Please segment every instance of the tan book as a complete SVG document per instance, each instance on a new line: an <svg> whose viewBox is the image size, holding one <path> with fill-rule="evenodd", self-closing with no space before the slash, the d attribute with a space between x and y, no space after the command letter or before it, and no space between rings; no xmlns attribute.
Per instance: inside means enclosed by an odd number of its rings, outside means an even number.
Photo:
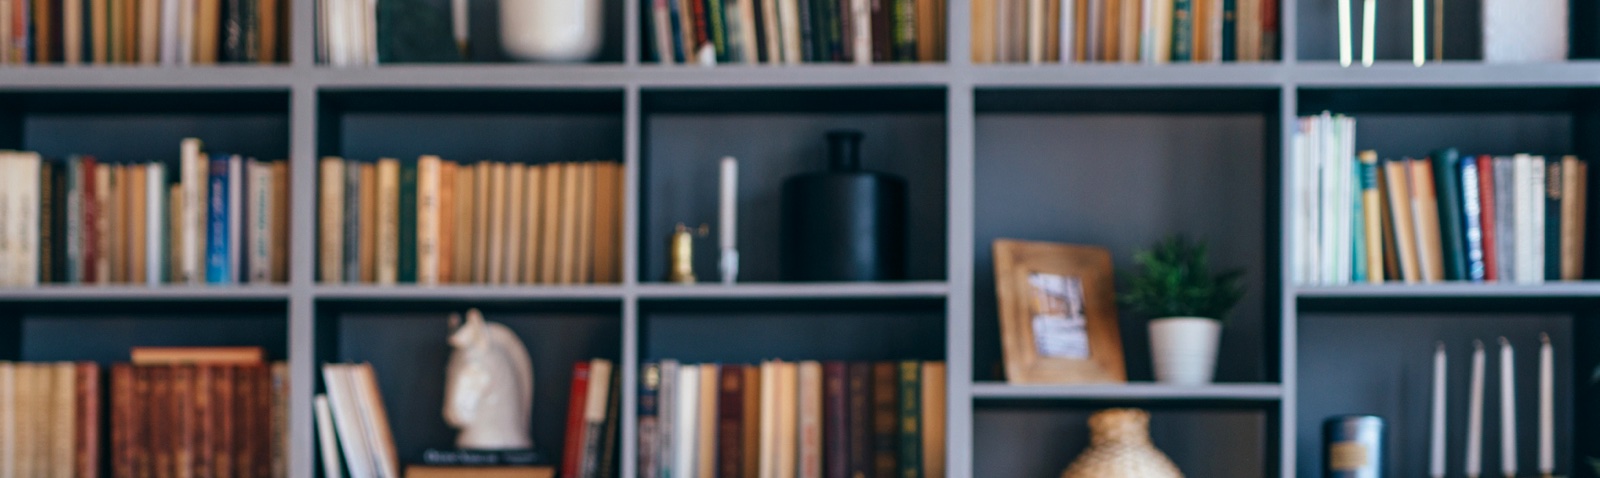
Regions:
<svg viewBox="0 0 1600 478"><path fill-rule="evenodd" d="M922 430L921 443L923 478L945 478L947 474L946 462L947 456L947 387L946 366L944 362L924 362L922 366L921 381L921 418Z"/></svg>
<svg viewBox="0 0 1600 478"><path fill-rule="evenodd" d="M542 208L544 189L544 165L530 164L526 169L524 181L525 193L525 203L522 209L524 216L522 220L525 238L520 245L523 250L521 254L522 264L521 269L522 273L521 282L530 284L539 283L539 263L538 258L541 250L542 228Z"/></svg>
<svg viewBox="0 0 1600 478"><path fill-rule="evenodd" d="M0 361L0 474L4 474L8 478L15 476L16 468L16 461L15 452L18 440L16 420L17 416L17 387L16 374L17 364L7 361Z"/></svg>
<svg viewBox="0 0 1600 478"><path fill-rule="evenodd" d="M488 238L486 282L492 284L502 283L504 278L505 251L507 234L507 207L510 200L508 190L508 167L506 163L495 162L491 165L489 180L490 201L488 211Z"/></svg>
<svg viewBox="0 0 1600 478"><path fill-rule="evenodd" d="M596 217L595 208L598 185L598 162L591 161L579 163L576 222L578 229L576 234L575 249L575 283L585 284L593 282L593 269L594 240Z"/></svg>
<svg viewBox="0 0 1600 478"><path fill-rule="evenodd" d="M593 469L598 471L601 437L604 432L604 426L612 383L613 365L609 360L599 358L590 360L590 377L586 394L583 414L584 424L582 448L586 471L591 464L596 465ZM595 476L586 472L583 476Z"/></svg>
<svg viewBox="0 0 1600 478"><path fill-rule="evenodd" d="M50 460L52 475L56 478L75 478L76 451L77 410L76 403L77 382L76 375L76 364L71 362L57 362L50 365L51 374L50 435L51 449Z"/></svg>
<svg viewBox="0 0 1600 478"><path fill-rule="evenodd" d="M802 361L797 363L798 374L797 413L797 440L799 445L797 455L797 474L799 478L821 478L823 462L823 382L822 365L816 361Z"/></svg>
<svg viewBox="0 0 1600 478"><path fill-rule="evenodd" d="M1410 189L1411 184L1409 160L1384 160L1383 165L1389 199L1388 204L1393 222L1394 240L1400 265L1401 274L1400 278L1407 283L1417 283L1421 278L1418 262Z"/></svg>
<svg viewBox="0 0 1600 478"><path fill-rule="evenodd" d="M109 21L108 2L89 2L90 30L89 34L91 61L95 64L104 64L109 61L108 38L108 25Z"/></svg>
<svg viewBox="0 0 1600 478"><path fill-rule="evenodd" d="M369 441L378 469L382 471L382 476L399 476L399 460L386 409L381 397L380 390L374 371L370 363L362 363L350 367L351 378L359 394L358 400L361 402L360 411L364 416L364 422Z"/></svg>
<svg viewBox="0 0 1600 478"><path fill-rule="evenodd" d="M375 163L360 163L360 208L359 255L359 276L362 283L373 283L375 279L377 253L378 217L377 204L380 190L378 168Z"/></svg>
<svg viewBox="0 0 1600 478"><path fill-rule="evenodd" d="M1381 203L1379 190L1375 186L1369 189L1365 188L1360 189L1362 204L1362 216L1364 237L1357 239L1365 241L1367 268L1367 277L1369 283L1382 283L1384 279L1384 254L1381 209L1385 206ZM1370 150L1360 151L1358 157L1364 168L1377 168L1377 152Z"/></svg>
<svg viewBox="0 0 1600 478"><path fill-rule="evenodd" d="M621 222L623 199L623 171L621 163L611 162L597 163L594 193L594 222L592 243L593 247L593 283L620 283L621 232L622 226Z"/></svg>
<svg viewBox="0 0 1600 478"><path fill-rule="evenodd" d="M565 163L550 163L545 166L544 177L542 209L541 242L542 251L539 258L540 268L540 283L551 284L558 282L559 277L560 233L562 226L560 212L563 199L562 191L564 174L567 169Z"/></svg>
<svg viewBox="0 0 1600 478"><path fill-rule="evenodd" d="M375 268L374 277L376 283L387 285L396 283L398 279L399 243L399 228L400 164L396 158L380 158L377 163L377 179L376 224L377 228L374 264Z"/></svg>
<svg viewBox="0 0 1600 478"><path fill-rule="evenodd" d="M113 201L111 177L113 165L101 163L96 165L94 179L96 183L94 199L96 203L95 209L98 213L95 219L96 241L95 246L98 250L95 263L97 283L102 284L112 283L111 271L113 262L111 256L112 248L111 217L114 213L111 208Z"/></svg>
<svg viewBox="0 0 1600 478"><path fill-rule="evenodd" d="M1429 283L1445 280L1441 236L1439 225L1438 204L1433 180L1432 163L1425 158L1410 160L1410 171L1412 206L1412 221L1416 231L1417 255L1421 280Z"/></svg>
<svg viewBox="0 0 1600 478"><path fill-rule="evenodd" d="M915 19L916 60L922 62L932 62L937 61L937 45L938 35L936 29L938 25L936 17L938 11L935 7L935 3L941 0L916 0L914 5Z"/></svg>
<svg viewBox="0 0 1600 478"><path fill-rule="evenodd" d="M778 362L775 367L777 375L775 404L776 412L776 450L777 478L795 478L798 464L798 368L795 362Z"/></svg>
<svg viewBox="0 0 1600 478"><path fill-rule="evenodd" d="M1238 62L1256 62L1261 61L1261 34L1262 30L1260 13L1261 9L1261 0L1240 0L1237 4L1236 38L1235 43L1237 51L1236 58Z"/></svg>
<svg viewBox="0 0 1600 478"><path fill-rule="evenodd" d="M473 232L474 243L473 248L473 267L472 282L482 284L488 282L488 271L490 240L490 220L492 208L493 193L492 182L492 164L488 162L480 162L474 165L474 189L476 196L473 214L474 219Z"/></svg>
<svg viewBox="0 0 1600 478"><path fill-rule="evenodd" d="M346 198L345 183L345 163L341 157L328 156L321 159L320 176L320 214L319 245L320 253L319 262L320 278L323 283L336 284L343 281L344 249L344 213Z"/></svg>
<svg viewBox="0 0 1600 478"><path fill-rule="evenodd" d="M454 194L456 214L451 218L455 223L452 245L453 250L452 273L454 283L469 283L472 279L475 239L473 235L475 220L476 189L474 166L457 163L453 168L456 187Z"/></svg>
<svg viewBox="0 0 1600 478"><path fill-rule="evenodd" d="M416 201L416 283L429 285L438 284L439 248L439 240L441 159L437 156L425 155L418 158L417 166Z"/></svg>
<svg viewBox="0 0 1600 478"><path fill-rule="evenodd" d="M271 233L274 237L272 242L273 246L270 252L272 281L278 283L287 283L289 267L290 219L289 215L291 194L288 161L282 159L271 162L272 174L274 178Z"/></svg>
<svg viewBox="0 0 1600 478"><path fill-rule="evenodd" d="M196 138L185 138L180 143L180 182L183 192L181 230L181 234L174 236L177 247L180 267L173 269L174 282L196 284L203 281L204 247L205 242L208 169L207 156L201 151L202 143Z"/></svg>
<svg viewBox="0 0 1600 478"><path fill-rule="evenodd" d="M562 186L560 209L558 267L557 284L573 284L577 277L577 245L579 230L578 214L581 177L581 166L577 163L563 163L561 176Z"/></svg>
<svg viewBox="0 0 1600 478"><path fill-rule="evenodd" d="M1210 24L1212 13L1211 3L1217 0L1191 0L1191 28L1192 46L1191 62L1200 63L1208 62L1210 57Z"/></svg>
<svg viewBox="0 0 1600 478"><path fill-rule="evenodd" d="M121 54L123 63L135 63L139 61L139 32L141 12L138 1L129 1L121 10L123 26L121 40Z"/></svg>
<svg viewBox="0 0 1600 478"><path fill-rule="evenodd" d="M159 63L160 41L160 18L161 0L139 0L138 13L138 57L139 63L149 65Z"/></svg>
<svg viewBox="0 0 1600 478"><path fill-rule="evenodd" d="M1074 4L1074 10L1073 14L1074 24L1073 30L1074 38L1073 44L1074 48L1072 54L1075 61L1084 62L1090 61L1093 56L1089 44L1089 6L1090 0L1076 0Z"/></svg>
<svg viewBox="0 0 1600 478"><path fill-rule="evenodd" d="M276 62L279 31L279 0L257 0L257 14L256 19L258 23L259 43L258 62L265 64Z"/></svg>
<svg viewBox="0 0 1600 478"><path fill-rule="evenodd" d="M105 26L106 36L107 62L112 63L121 63L125 61L122 48L123 43L124 17L123 13L128 7L131 2L107 2L106 13L107 17Z"/></svg>
<svg viewBox="0 0 1600 478"><path fill-rule="evenodd" d="M128 187L128 202L127 235L128 248L126 254L128 262L127 282L143 282L143 275L147 269L148 254L146 254L148 199L146 192L148 168L145 164L130 165Z"/></svg>
<svg viewBox="0 0 1600 478"><path fill-rule="evenodd" d="M455 230L456 220L456 163L441 159L440 164L438 217L437 226L438 230L437 263L437 283L454 283Z"/></svg>
<svg viewBox="0 0 1600 478"><path fill-rule="evenodd" d="M971 0L971 61L976 64L987 64L996 62L996 19L995 15L996 7L995 2L1005 0Z"/></svg>
<svg viewBox="0 0 1600 478"><path fill-rule="evenodd" d="M1142 20L1144 15L1143 6L1141 0L1123 0L1121 35L1120 43L1121 47L1121 61L1126 62L1140 62L1140 51L1142 44Z"/></svg>
<svg viewBox="0 0 1600 478"><path fill-rule="evenodd" d="M406 468L405 478L555 478L555 468L547 466L514 466L492 467L440 466L410 465Z"/></svg>
<svg viewBox="0 0 1600 478"><path fill-rule="evenodd" d="M83 2L69 2L61 2L62 38L62 54L61 59L65 64L74 65L82 63L83 29Z"/></svg>
<svg viewBox="0 0 1600 478"><path fill-rule="evenodd" d="M219 50L220 16L220 0L196 0L194 43L196 50L194 64L213 64L217 62L217 55Z"/></svg>
<svg viewBox="0 0 1600 478"><path fill-rule="evenodd" d="M1062 0L1045 0L1045 16L1044 62L1062 62L1060 46L1061 24L1060 18L1062 5Z"/></svg>
<svg viewBox="0 0 1600 478"><path fill-rule="evenodd" d="M696 455L696 463L695 468L698 478L717 478L717 436L718 428L717 424L720 377L720 367L716 364L701 364L699 375L698 412L696 416L698 423L696 427L697 436L695 445Z"/></svg>
<svg viewBox="0 0 1600 478"><path fill-rule="evenodd" d="M1560 204L1559 259L1560 279L1564 281L1581 280L1581 250L1583 246L1583 224L1579 214L1582 198L1579 197L1579 184L1587 179L1579 175L1580 160L1575 156L1567 155L1561 159L1561 194L1562 200Z"/></svg>
<svg viewBox="0 0 1600 478"><path fill-rule="evenodd" d="M506 185L507 198L504 220L505 226L502 259L503 266L501 282L508 284L522 283L522 255L525 240L524 211L526 204L526 187L527 165L523 163L510 163L506 169Z"/></svg>
<svg viewBox="0 0 1600 478"><path fill-rule="evenodd" d="M264 352L261 347L247 346L232 346L228 347L134 347L130 349L130 362L136 365L163 365L187 363L223 365L246 365L259 364L264 361Z"/></svg>
<svg viewBox="0 0 1600 478"><path fill-rule="evenodd" d="M780 391L778 385L779 375L777 361L763 361L759 366L759 409L759 423L757 427L759 432L758 447L758 478L776 478L778 474L778 415L777 398Z"/></svg>
<svg viewBox="0 0 1600 478"><path fill-rule="evenodd" d="M183 253L181 237L185 226L183 219L184 205L184 191L181 184L174 184L169 186L168 216L168 253L167 257L169 270L172 274L169 278L170 283L181 283L177 273L182 265Z"/></svg>
<svg viewBox="0 0 1600 478"><path fill-rule="evenodd" d="M37 417L42 415L48 418L48 414L30 413L24 411L40 410L39 395L48 391L48 387L40 387L37 378L38 365L30 363L16 363L15 368L15 405L18 412L16 416L16 428L15 477L30 477L43 474L42 466L36 465L37 449L43 448L41 444L42 440L20 438L47 436L43 431L36 428L40 421Z"/></svg>

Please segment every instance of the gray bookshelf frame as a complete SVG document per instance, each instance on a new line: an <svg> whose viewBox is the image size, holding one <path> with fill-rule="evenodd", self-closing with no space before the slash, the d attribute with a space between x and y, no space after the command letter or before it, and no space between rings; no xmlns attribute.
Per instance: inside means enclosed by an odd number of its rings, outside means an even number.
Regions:
<svg viewBox="0 0 1600 478"><path fill-rule="evenodd" d="M529 303L598 301L620 303L622 403L620 470L623 477L636 475L636 386L640 354L641 302L687 300L943 299L949 381L948 466L952 477L974 477L974 414L984 401L1122 401L1211 404L1217 402L1264 404L1275 415L1262 475L1295 476L1297 467L1297 326L1302 300L1342 302L1395 299L1446 301L1458 298L1600 300L1600 282L1524 286L1440 285L1412 287L1297 287L1288 280L1290 195L1279 196L1281 216L1265 224L1285 247L1265 266L1279 268L1277 290L1276 357L1277 381L1196 388L1149 385L1118 387L1023 387L973 381L975 249L976 91L994 89L1025 88L1062 91L1108 89L1154 90L1239 89L1278 91L1279 152L1290 151L1299 93L1304 88L1600 88L1600 61L1508 66L1453 61L1416 68L1404 62L1384 62L1369 68L1342 68L1330 62L1297 62L1296 21L1282 21L1282 58L1279 62L1217 65L973 65L967 56L970 46L969 0L949 0L949 63L929 64L673 67L644 64L640 58L640 0L624 0L622 64L495 64L403 65L337 70L313 63L314 1L293 0L291 62L281 65L222 65L200 68L26 66L0 69L0 93L253 91L288 92L292 181L290 279L287 285L224 287L76 287L47 285L32 289L0 289L0 307L72 302L280 302L287 303L288 359L291 369L291 477L318 476L311 401L316 382L317 307L320 301L379 301L395 299L450 301L497 300ZM622 91L626 190L622 284L566 287L447 286L432 287L319 284L314 277L319 97L324 92L402 90L406 89L465 91L500 89L554 91L603 89ZM947 191L946 279L942 281L848 284L755 283L682 287L640 280L642 94L663 89L719 90L732 88L794 89L881 88L936 88L945 91ZM1265 160L1278 162L1279 184L1290 185L1285 156L1268 150ZM1281 18L1296 19L1297 1L1282 2Z"/></svg>

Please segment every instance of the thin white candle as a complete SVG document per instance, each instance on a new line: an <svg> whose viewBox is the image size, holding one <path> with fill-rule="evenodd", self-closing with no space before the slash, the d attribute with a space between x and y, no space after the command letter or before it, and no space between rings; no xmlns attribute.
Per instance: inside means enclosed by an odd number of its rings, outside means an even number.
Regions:
<svg viewBox="0 0 1600 478"><path fill-rule="evenodd" d="M469 34L468 31L468 0L452 0L452 18L453 36L457 44L458 49L464 55L466 52Z"/></svg>
<svg viewBox="0 0 1600 478"><path fill-rule="evenodd" d="M1479 478L1481 470L1482 431L1485 367L1486 360L1484 344L1480 340L1475 340L1470 385L1467 448L1466 452L1465 473L1468 478Z"/></svg>
<svg viewBox="0 0 1600 478"><path fill-rule="evenodd" d="M1548 334L1541 334L1540 365L1540 398L1539 411L1540 415L1539 432L1539 470L1542 475L1549 476L1554 473L1555 463L1553 444L1553 351Z"/></svg>
<svg viewBox="0 0 1600 478"><path fill-rule="evenodd" d="M1501 401L1501 431L1502 439L1501 454L1503 477L1515 477L1517 470L1516 422L1515 399L1514 356L1511 344L1505 337L1501 337L1500 367Z"/></svg>
<svg viewBox="0 0 1600 478"><path fill-rule="evenodd" d="M1438 342L1434 356L1433 398L1432 405L1432 423L1430 447L1430 476L1434 478L1443 478L1445 474L1445 463L1446 455L1445 448L1446 426L1445 422L1446 412L1446 399L1445 395L1446 381L1446 352L1444 342Z"/></svg>
<svg viewBox="0 0 1600 478"><path fill-rule="evenodd" d="M1351 65L1352 61L1352 45L1350 0L1338 0L1338 10L1339 46L1340 62L1341 66L1347 67Z"/></svg>
<svg viewBox="0 0 1600 478"><path fill-rule="evenodd" d="M1412 15L1413 23L1413 62L1415 66L1422 66L1425 60L1425 0L1413 0L1413 11Z"/></svg>
<svg viewBox="0 0 1600 478"><path fill-rule="evenodd" d="M1363 66L1369 67L1373 65L1374 61L1375 37L1375 0L1364 0L1363 34L1362 57L1362 62Z"/></svg>
<svg viewBox="0 0 1600 478"><path fill-rule="evenodd" d="M738 166L735 157L722 157L720 165L720 247L725 250L735 248L736 243L737 173Z"/></svg>

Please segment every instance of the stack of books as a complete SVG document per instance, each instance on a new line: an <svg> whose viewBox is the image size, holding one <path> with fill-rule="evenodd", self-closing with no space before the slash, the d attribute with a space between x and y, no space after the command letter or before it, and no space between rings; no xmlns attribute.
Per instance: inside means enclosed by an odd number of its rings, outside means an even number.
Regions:
<svg viewBox="0 0 1600 478"><path fill-rule="evenodd" d="M790 64L820 62L837 62L863 64L886 62L936 62L946 60L946 0L656 0L644 3L649 54L652 60L664 64Z"/></svg>
<svg viewBox="0 0 1600 478"><path fill-rule="evenodd" d="M568 420L564 438L565 442L560 469L562 478L616 478L615 462L619 414L619 398L621 390L618 382L620 370L615 370L611 361L599 358L574 364L569 399Z"/></svg>
<svg viewBox="0 0 1600 478"><path fill-rule="evenodd" d="M33 152L0 152L0 286L31 286L39 283L114 284L212 283L219 284L284 282L287 278L288 174L287 161L262 161L238 155L204 153L199 139L183 139L176 161L107 163L90 156L71 156L63 160L48 160Z"/></svg>
<svg viewBox="0 0 1600 478"><path fill-rule="evenodd" d="M100 367L91 362L22 363L0 362L0 476L14 477L59 476L97 476L100 469Z"/></svg>
<svg viewBox="0 0 1600 478"><path fill-rule="evenodd" d="M121 1L59 0L0 0L0 56L0 64L48 63L85 64L121 63L126 64L195 65L223 62L273 63L286 59L288 34L285 26L290 2L286 0L131 0Z"/></svg>
<svg viewBox="0 0 1600 478"><path fill-rule="evenodd" d="M322 158L321 172L319 272L322 282L393 284L397 283L554 284L616 283L620 281L622 218L622 169L620 163L601 161L537 164L485 161L461 164L431 155L414 160L380 159L374 162L330 157Z"/></svg>
<svg viewBox="0 0 1600 478"><path fill-rule="evenodd" d="M1278 0L975 0L972 5L973 62L978 63L1034 63L1139 62L1150 64L1271 61L1277 57L1279 22Z"/></svg>
<svg viewBox="0 0 1600 478"><path fill-rule="evenodd" d="M263 362L259 348L215 348L135 350L133 363L112 365L110 387L110 469L114 477L159 476L206 476L287 477L288 437L288 371L285 362Z"/></svg>
<svg viewBox="0 0 1600 478"><path fill-rule="evenodd" d="M400 478L399 461L388 418L380 393L375 373L369 363L355 364L326 364L322 366L323 382L328 393L315 396L314 403L325 476L340 476L341 460L352 478Z"/></svg>
<svg viewBox="0 0 1600 478"><path fill-rule="evenodd" d="M638 419L640 477L649 478L676 476L922 477L946 477L945 450L946 375L944 362L799 362L769 361L756 365L724 364L685 364L666 360L644 364L641 370Z"/></svg>
<svg viewBox="0 0 1600 478"><path fill-rule="evenodd" d="M1301 118L1294 137L1293 192L1297 195L1292 227L1298 239L1293 265L1296 282L1303 285L1339 285L1355 283L1467 281L1527 284L1582 280L1586 229L1587 164L1575 156L1505 155L1463 155L1454 149L1441 149L1424 158L1379 159L1377 151L1355 151L1355 119L1327 114Z"/></svg>

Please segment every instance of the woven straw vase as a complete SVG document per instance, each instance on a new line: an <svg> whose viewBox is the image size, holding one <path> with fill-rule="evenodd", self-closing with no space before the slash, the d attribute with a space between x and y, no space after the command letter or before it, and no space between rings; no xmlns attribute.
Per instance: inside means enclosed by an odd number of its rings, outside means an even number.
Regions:
<svg viewBox="0 0 1600 478"><path fill-rule="evenodd" d="M1061 478L1182 478L1183 475L1171 460L1153 446L1149 437L1149 413L1139 409L1108 409L1096 413L1090 417L1091 445L1062 473Z"/></svg>

